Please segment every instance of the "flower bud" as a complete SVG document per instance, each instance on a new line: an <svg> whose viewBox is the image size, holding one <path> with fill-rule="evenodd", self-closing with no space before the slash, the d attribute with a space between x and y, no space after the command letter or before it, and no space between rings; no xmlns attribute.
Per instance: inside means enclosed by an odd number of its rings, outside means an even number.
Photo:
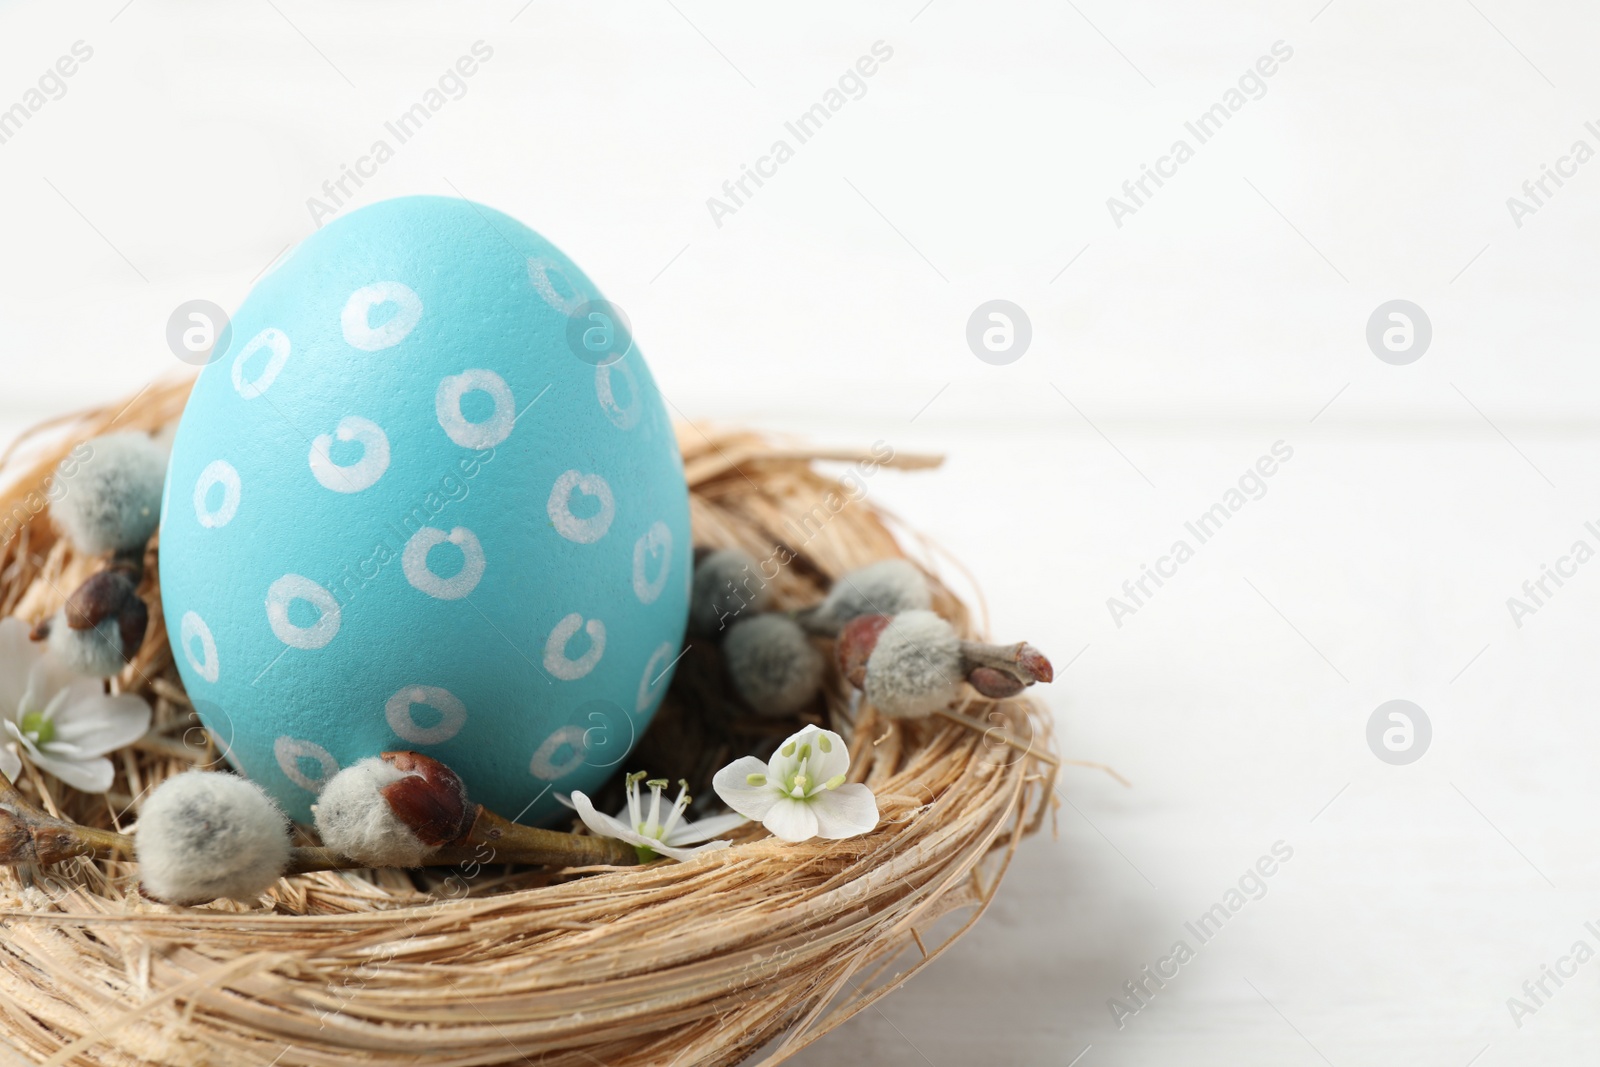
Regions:
<svg viewBox="0 0 1600 1067"><path fill-rule="evenodd" d="M469 829L475 813L468 801L464 784L450 768L426 755L400 750L364 759L338 772L327 782L313 807L314 822L325 846L370 866L414 867L423 865L439 847L461 837Z"/></svg>
<svg viewBox="0 0 1600 1067"><path fill-rule="evenodd" d="M140 865L141 887L150 898L173 904L199 904L223 897L249 902L257 900L285 871L292 853L288 818L257 784L234 774L192 770L166 780L153 791L141 807L135 835L135 854Z"/></svg>
<svg viewBox="0 0 1600 1067"><path fill-rule="evenodd" d="M696 561L692 585L689 627L692 634L720 637L734 621L765 611L771 600L770 586L760 575L758 561L740 549L718 549L707 553Z"/></svg>
<svg viewBox="0 0 1600 1067"><path fill-rule="evenodd" d="M963 640L961 648L964 667L969 673L984 668L1011 675L1024 687L1039 682L1053 681L1053 665L1040 650L1023 641L1009 646L996 646Z"/></svg>
<svg viewBox="0 0 1600 1067"><path fill-rule="evenodd" d="M85 442L90 454L70 476L63 476L57 484L62 494L49 506L53 519L79 551L92 556L112 551L127 552L144 548L159 524L160 504L167 463L164 447L143 433L129 431L105 435Z"/></svg>
<svg viewBox="0 0 1600 1067"><path fill-rule="evenodd" d="M809 704L820 690L826 660L795 621L783 615L763 614L740 620L730 627L722 647L730 677L737 692L758 713L777 716L790 714Z"/></svg>
<svg viewBox="0 0 1600 1067"><path fill-rule="evenodd" d="M996 699L1004 699L1022 692L1025 687L1023 682L1007 672L988 667L975 667L967 676L969 682L977 691L985 696Z"/></svg>
<svg viewBox="0 0 1600 1067"><path fill-rule="evenodd" d="M148 607L137 594L137 577L132 567L120 563L94 574L75 590L56 614L41 621L30 634L34 640L48 640L51 651L72 671L93 677L110 677L118 674L141 648L148 625Z"/></svg>
<svg viewBox="0 0 1600 1067"><path fill-rule="evenodd" d="M395 814L425 844L439 846L459 838L469 828L471 811L465 786L453 770L438 760L416 752L396 751L383 754L381 758L406 775L381 789Z"/></svg>
<svg viewBox="0 0 1600 1067"><path fill-rule="evenodd" d="M879 632L866 664L863 690L867 699L884 714L900 718L921 718L950 705L958 697L963 676L959 639L949 623L930 611L917 610L898 613Z"/></svg>
<svg viewBox="0 0 1600 1067"><path fill-rule="evenodd" d="M878 614L857 616L846 624L839 634L836 643L835 652L841 675L857 688L864 688L868 661L876 646L879 635L891 620L890 616Z"/></svg>
<svg viewBox="0 0 1600 1067"><path fill-rule="evenodd" d="M801 613L801 623L815 633L832 635L853 619L870 614L892 616L909 610L927 610L932 604L931 592L923 572L909 560L894 558L876 562L846 573L835 581L823 601L815 607Z"/></svg>
<svg viewBox="0 0 1600 1067"><path fill-rule="evenodd" d="M950 624L930 611L912 610L894 616L864 615L847 622L838 635L835 652L842 676L862 691L879 710L893 717L921 717L947 706L959 695L959 681L964 678L980 693L994 699L1010 698L1036 682L1053 680L1053 668L1047 656L1025 641L1008 646L996 646L959 639Z"/></svg>

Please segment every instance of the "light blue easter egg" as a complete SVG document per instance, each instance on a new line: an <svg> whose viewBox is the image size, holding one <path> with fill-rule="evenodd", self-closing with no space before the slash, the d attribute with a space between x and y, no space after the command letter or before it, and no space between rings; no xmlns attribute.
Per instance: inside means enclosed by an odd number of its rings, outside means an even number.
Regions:
<svg viewBox="0 0 1600 1067"><path fill-rule="evenodd" d="M691 564L688 500L678 448L651 373L594 284L550 242L506 215L460 199L414 197L378 203L328 224L254 288L233 318L230 347L201 372L176 434L163 504L160 550L162 599L169 639L187 691L231 762L305 822L320 785L341 767L387 750L416 749L458 771L474 799L507 816L533 823L562 811L554 794L592 789L619 766L659 705L683 642Z"/></svg>

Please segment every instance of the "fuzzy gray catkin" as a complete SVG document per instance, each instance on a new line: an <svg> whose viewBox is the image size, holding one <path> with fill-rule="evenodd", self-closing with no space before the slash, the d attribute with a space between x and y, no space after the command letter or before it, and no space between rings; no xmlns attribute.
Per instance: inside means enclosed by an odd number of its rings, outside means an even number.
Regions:
<svg viewBox="0 0 1600 1067"><path fill-rule="evenodd" d="M960 695L963 673L959 637L949 623L929 610L914 610L898 613L880 633L866 665L864 693L867 699L882 712L893 717L918 718L948 706Z"/></svg>
<svg viewBox="0 0 1600 1067"><path fill-rule="evenodd" d="M96 437L85 443L91 453L71 475L58 481L60 495L49 507L55 522L78 549L88 555L142 548L157 528L168 455L161 445L143 433L125 432Z"/></svg>
<svg viewBox="0 0 1600 1067"><path fill-rule="evenodd" d="M412 829L399 819L382 791L387 786L409 775L380 757L369 757L341 770L327 782L313 807L315 825L324 844L344 855L376 867L420 867L438 849L423 842Z"/></svg>
<svg viewBox="0 0 1600 1067"><path fill-rule="evenodd" d="M252 903L282 875L292 854L288 818L258 785L234 774L192 770L165 780L143 803L135 835L135 849L144 890L156 899L175 904L200 904L223 897Z"/></svg>
<svg viewBox="0 0 1600 1067"><path fill-rule="evenodd" d="M48 637L48 648L70 671L91 677L106 678L119 674L127 662L123 652L123 637L120 621L114 617L106 618L90 629L76 630L69 626L65 611L58 611L53 618Z"/></svg>
<svg viewBox="0 0 1600 1067"><path fill-rule="evenodd" d="M734 621L766 610L771 600L770 588L760 575L757 562L748 554L738 549L719 549L706 555L695 568L692 587L689 626L691 634L710 636L722 634Z"/></svg>
<svg viewBox="0 0 1600 1067"><path fill-rule="evenodd" d="M786 715L798 710L813 700L820 689L826 662L798 624L785 615L767 614L742 619L731 626L723 643L723 651L730 677L740 696L757 712L770 715Z"/></svg>
<svg viewBox="0 0 1600 1067"><path fill-rule="evenodd" d="M818 618L834 625L841 625L861 615L872 614L894 615L906 611L930 608L931 594L925 577L915 565L905 559L885 559L843 574L833 585L815 612Z"/></svg>

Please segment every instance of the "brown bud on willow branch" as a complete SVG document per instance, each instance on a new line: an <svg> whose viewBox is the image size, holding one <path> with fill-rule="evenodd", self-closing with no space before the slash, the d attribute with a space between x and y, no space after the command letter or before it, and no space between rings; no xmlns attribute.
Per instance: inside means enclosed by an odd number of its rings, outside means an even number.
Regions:
<svg viewBox="0 0 1600 1067"><path fill-rule="evenodd" d="M428 867L465 862L545 865L549 867L625 867L639 862L635 850L609 838L587 837L519 824L468 801L466 787L449 767L420 752L388 752L350 765L329 779L312 810L324 845L364 867Z"/></svg>
<svg viewBox="0 0 1600 1067"><path fill-rule="evenodd" d="M50 865L76 858L139 860L142 891L152 899L175 904L197 904L223 897L253 901L283 875L390 866L479 866L495 863L565 867L636 865L637 851L619 841L522 826L480 806L467 807L457 777L439 762L415 753L391 753L409 781L402 789L390 789L400 778L386 782L372 794L419 841L455 831L448 840L427 848L419 863L382 862L348 856L333 847L290 847L288 819L254 783L227 773L192 770L163 782L145 802L133 836L82 826L39 812L0 774L0 865Z"/></svg>
<svg viewBox="0 0 1600 1067"><path fill-rule="evenodd" d="M148 626L148 607L137 593L141 569L133 562L119 561L89 577L67 598L62 608L36 625L30 635L34 641L48 640L51 651L72 671L93 677L110 677L119 673L141 648Z"/></svg>
<svg viewBox="0 0 1600 1067"><path fill-rule="evenodd" d="M864 692L868 700L887 716L909 718L923 717L948 707L959 695L960 682L964 679L982 694L995 698L1014 696L1029 685L1053 680L1053 667L1043 653L1027 643L997 646L960 639L948 622L928 610L912 610L893 615L862 615L848 622L837 636L836 655L842 676Z"/></svg>
<svg viewBox="0 0 1600 1067"><path fill-rule="evenodd" d="M339 772L326 784L314 808L315 823L325 845L336 852L370 867L420 867L468 861L534 864L558 866L633 865L638 856L630 847L609 839L574 835L520 825L469 801L460 777L442 763L418 752L398 751L363 760Z"/></svg>

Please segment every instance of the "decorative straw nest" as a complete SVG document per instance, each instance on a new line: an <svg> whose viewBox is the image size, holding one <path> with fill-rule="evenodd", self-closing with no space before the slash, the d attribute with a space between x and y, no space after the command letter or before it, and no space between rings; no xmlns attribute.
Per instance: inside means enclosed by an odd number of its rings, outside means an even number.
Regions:
<svg viewBox="0 0 1600 1067"><path fill-rule="evenodd" d="M1050 810L1055 767L1045 710L1023 698L994 702L973 695L952 714L912 723L881 718L834 674L812 715L779 721L742 712L726 690L715 647L692 647L652 728L621 767L689 778L709 800L711 773L740 754L764 754L808 718L840 731L852 748L852 777L874 788L883 818L877 831L851 840L783 844L754 823L732 833L734 847L686 863L580 870L515 869L331 872L284 878L259 908L224 902L192 909L155 904L140 896L133 863L79 859L51 868L0 868L0 1043L29 1060L54 1064L469 1065L535 1062L547 1065L735 1064L765 1049L764 1064L779 1063L891 991L971 927L987 906L1017 845ZM691 426L680 429L696 545L743 547L761 559L782 545L795 555L775 581L776 607L813 604L836 575L903 550L883 512L848 491L813 462L869 459L779 446L752 432L703 433ZM74 443L112 429L167 430L181 414L188 382L149 387L128 403L47 423L5 453L0 504L0 612L35 621L54 609L100 562L76 557L50 523L43 482ZM118 777L109 795L81 795L29 768L18 785L40 807L87 825L118 829L135 821L141 796L172 773L222 763L187 703L165 639L152 543L142 591L152 615L143 650L114 685L152 701L155 723L148 737L115 755ZM967 609L934 575L935 607L966 636L979 637ZM938 462L902 456L885 465L915 467Z"/></svg>

